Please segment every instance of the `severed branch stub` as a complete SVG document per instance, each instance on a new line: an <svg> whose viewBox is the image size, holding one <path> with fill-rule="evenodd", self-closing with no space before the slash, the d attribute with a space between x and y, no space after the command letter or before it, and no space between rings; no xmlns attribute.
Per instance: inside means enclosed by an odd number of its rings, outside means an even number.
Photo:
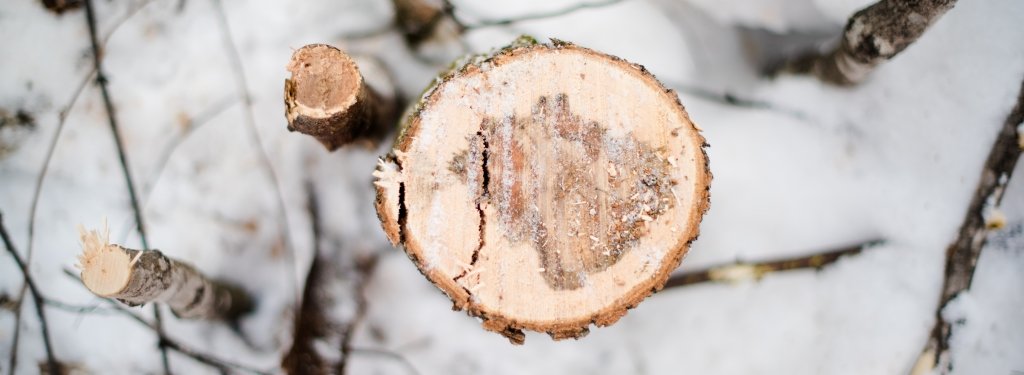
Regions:
<svg viewBox="0 0 1024 375"><path fill-rule="evenodd" d="M557 340L585 336L591 324L609 326L653 292L661 288L697 236L699 224L709 204L710 171L704 148L707 144L672 90L668 90L641 66L602 53L557 40L543 45L525 36L512 45L488 55L472 57L434 82L401 127L392 154L381 161L376 172L377 213L391 242L402 245L423 274L453 300L454 307L482 319L484 328L503 334L516 344L524 342L524 330L546 332Z"/></svg>
<svg viewBox="0 0 1024 375"><path fill-rule="evenodd" d="M849 19L839 45L835 50L825 54L812 54L804 56L788 63L783 67L784 71L813 74L824 82L840 85L852 85L863 81L874 68L897 55L917 40L930 26L955 5L956 0L917 0L913 1L893 0L882 0L857 12Z"/></svg>
<svg viewBox="0 0 1024 375"><path fill-rule="evenodd" d="M285 80L284 98L289 131L297 131L315 137L330 151L351 143L359 143L372 148L392 129L393 103L380 95L366 84L355 62L341 50L325 44L310 44L295 51L287 67L292 77Z"/></svg>
<svg viewBox="0 0 1024 375"><path fill-rule="evenodd" d="M79 258L79 267L83 284L92 292L100 297L113 298L131 306L154 302L165 302L178 318L191 319L223 320L231 321L252 310L254 304L248 294L238 287L205 277L191 265L167 257L157 250L138 251L109 243L109 232L87 231L79 227L83 252Z"/></svg>

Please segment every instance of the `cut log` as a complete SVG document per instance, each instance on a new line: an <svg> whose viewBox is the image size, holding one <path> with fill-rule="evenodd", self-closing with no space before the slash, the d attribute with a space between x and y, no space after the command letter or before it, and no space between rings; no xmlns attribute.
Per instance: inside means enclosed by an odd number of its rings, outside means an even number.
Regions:
<svg viewBox="0 0 1024 375"><path fill-rule="evenodd" d="M372 148L391 130L392 104L366 85L355 62L341 50L324 44L310 44L295 51L287 67L292 77L285 80L284 97L289 131L297 131L315 137L330 151L350 143L357 142Z"/></svg>
<svg viewBox="0 0 1024 375"><path fill-rule="evenodd" d="M425 276L452 299L455 307L482 319L485 328L503 334L514 343L523 343L523 329L546 332L556 339L582 337L592 324L608 326L664 284L698 234L699 223L708 206L711 175L700 131L690 120L676 94L659 83L644 67L562 41L541 45L527 37L488 56L477 56L435 81L403 124L391 155L380 161L376 176L378 214L390 241L403 247Z"/></svg>
<svg viewBox="0 0 1024 375"><path fill-rule="evenodd" d="M83 252L78 259L82 282L92 292L100 297L114 298L132 307L153 302L166 302L175 315L183 319L232 320L250 311L254 305L247 293L235 286L208 278L190 265L167 257L157 250L138 251L109 243L109 232L86 231L79 227Z"/></svg>

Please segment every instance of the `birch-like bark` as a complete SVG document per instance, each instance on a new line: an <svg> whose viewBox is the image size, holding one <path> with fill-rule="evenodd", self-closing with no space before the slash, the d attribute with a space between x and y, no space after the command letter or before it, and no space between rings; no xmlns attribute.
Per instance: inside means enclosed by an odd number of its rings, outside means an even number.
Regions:
<svg viewBox="0 0 1024 375"><path fill-rule="evenodd" d="M79 228L83 252L78 259L82 281L89 290L102 297L113 298L131 306L136 306L154 302L166 303L175 315L184 319L232 320L251 310L253 306L250 297L240 288L206 277L189 264L167 257L157 250L139 251L109 243L109 233L105 231L102 235L97 231L87 231Z"/></svg>
<svg viewBox="0 0 1024 375"><path fill-rule="evenodd" d="M955 5L956 0L882 0L877 3L859 11L851 17L845 29L841 43L836 50L823 55L815 54L801 58L789 63L783 70L799 73L810 73L825 82L840 85L852 85L863 81L874 68L900 53L919 38L930 26Z"/></svg>

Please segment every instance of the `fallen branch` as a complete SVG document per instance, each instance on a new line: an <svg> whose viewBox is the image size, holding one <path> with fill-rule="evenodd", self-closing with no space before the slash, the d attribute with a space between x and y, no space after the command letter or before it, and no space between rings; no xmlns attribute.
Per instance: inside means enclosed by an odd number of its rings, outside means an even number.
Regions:
<svg viewBox="0 0 1024 375"><path fill-rule="evenodd" d="M51 343L49 330L45 315L42 296L33 279L30 275L26 264L22 259L15 248L3 222L3 216L0 212L0 235L7 251L13 258L22 274L24 282L28 287L34 303L37 315L40 321L41 333L47 358L47 370L52 375L59 375L61 367L55 356ZM16 351L12 350L9 365L9 372L13 374L17 364Z"/></svg>
<svg viewBox="0 0 1024 375"><path fill-rule="evenodd" d="M245 109L243 113L247 131L254 148L258 151L259 160L263 171L268 179L275 194L277 212L278 210L277 223L283 240L285 251L285 258L288 263L286 275L288 284L292 287L297 305L298 303L299 295L294 248L291 237L288 222L288 214L285 202L285 198L269 155L264 147L257 126L253 109L253 102L251 93L249 89L241 56L233 37L225 9L220 0L211 0L216 16L218 27L222 34L225 49L230 62L238 96L242 99Z"/></svg>
<svg viewBox="0 0 1024 375"><path fill-rule="evenodd" d="M352 348L352 340L354 331L364 318L368 310L369 300L365 290L377 263L377 254L353 261L354 254L342 253L338 246L321 246L322 225L315 192L311 186L307 186L307 207L310 217L315 255L307 275L301 306L296 317L292 346L282 361L282 367L288 374L344 374ZM355 315L345 322L329 313L333 306L348 301L339 301L331 292L341 288L355 288ZM333 355L336 349L342 356Z"/></svg>
<svg viewBox="0 0 1024 375"><path fill-rule="evenodd" d="M718 282L733 283L751 280L759 280L768 274L785 271L807 269L819 270L837 261L843 257L859 254L864 249L884 244L884 240L872 240L828 251L805 256L760 262L737 262L725 265L716 266L701 270L686 272L672 276L666 283L664 289L674 288L709 282Z"/></svg>
<svg viewBox="0 0 1024 375"><path fill-rule="evenodd" d="M192 266L165 256L157 250L142 251L129 249L109 243L109 233L89 232L79 228L83 252L79 258L79 266L83 283L88 289L98 296L117 299L131 307L153 302L166 302L177 317L188 319L202 319L231 321L252 310L253 305L250 297L241 289L226 283L207 278Z"/></svg>
<svg viewBox="0 0 1024 375"><path fill-rule="evenodd" d="M978 185L968 207L957 237L946 250L945 275L938 306L935 313L935 322L927 343L910 374L916 375L928 373L938 367L941 373L946 373L953 368L949 354L949 341L951 334L951 324L943 318L942 312L953 299L970 288L976 266L990 230L1002 227L1006 223L998 208L1014 170L1022 153L1021 127L1024 122L1024 84L1023 82L1016 103L1000 130L983 167Z"/></svg>
<svg viewBox="0 0 1024 375"><path fill-rule="evenodd" d="M393 128L393 104L367 85L354 61L342 51L334 47L322 44L310 44L295 51L287 67L292 77L285 80L284 88L288 131L297 131L315 137L330 151L351 143L360 143L372 148Z"/></svg>
<svg viewBox="0 0 1024 375"><path fill-rule="evenodd" d="M955 5L956 0L917 0L913 1L891 0L883 0L859 11L851 17L846 27L840 44L835 50L825 54L815 53L801 57L784 65L782 70L797 73L812 74L825 82L840 85L852 85L863 81L874 68L900 53L918 39L930 26Z"/></svg>

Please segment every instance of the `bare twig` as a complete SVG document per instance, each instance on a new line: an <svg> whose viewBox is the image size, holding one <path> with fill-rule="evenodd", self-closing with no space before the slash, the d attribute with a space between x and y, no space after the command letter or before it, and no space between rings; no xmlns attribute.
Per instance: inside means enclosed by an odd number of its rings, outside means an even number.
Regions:
<svg viewBox="0 0 1024 375"><path fill-rule="evenodd" d="M245 107L244 115L247 129L254 146L257 150L262 167L268 178L276 195L276 203L279 213L278 222L286 251L286 259L289 265L287 274L289 283L292 287L297 305L300 297L298 287L295 256L288 224L288 216L283 194L271 161L262 141L258 131L252 106L252 97L246 79L243 62L232 35L226 13L221 0L211 0L216 12L219 27L223 35L224 42L230 60L239 97L243 100Z"/></svg>
<svg viewBox="0 0 1024 375"><path fill-rule="evenodd" d="M884 240L872 240L837 249L805 256L753 263L737 262L731 264L716 266L701 270L682 273L669 278L663 289L680 287L707 282L736 282L748 280L757 280L770 273L803 269L815 269L819 270L845 256L859 254L863 249L883 244Z"/></svg>
<svg viewBox="0 0 1024 375"><path fill-rule="evenodd" d="M41 297L46 305L66 312L82 314L111 314L116 313L116 309L104 308L98 304L86 306L87 305L80 305L59 301L42 295Z"/></svg>
<svg viewBox="0 0 1024 375"><path fill-rule="evenodd" d="M51 375L56 375L60 374L60 366L54 354L51 344L49 330L44 311L43 301L40 293L33 279L29 273L27 265L22 259L16 249L3 223L3 216L0 212L0 236L8 252L15 261L23 276L24 283L28 286L29 290L34 302L35 307L40 323L43 342L47 357L48 371ZM12 355L9 362L10 372L13 374L17 364L16 352L12 350Z"/></svg>
<svg viewBox="0 0 1024 375"><path fill-rule="evenodd" d="M59 113L57 129L48 147L41 170L36 179L29 210L28 235L26 250L26 267L25 272L30 272L33 259L35 224L36 213L43 183L48 172L48 168L69 113L87 84L93 77L95 71L91 71L77 87L68 104L63 107ZM28 288L28 284L23 284L15 301L16 307L14 311L14 331L12 336L11 355L12 360L17 357L20 339L20 331L21 313L20 304L23 300Z"/></svg>
<svg viewBox="0 0 1024 375"><path fill-rule="evenodd" d="M159 158L152 177L145 188L146 192L143 199L143 208L148 203L153 191L163 175L167 165L173 155L186 140L200 128L222 113L234 106L238 101L238 97L228 97L220 100L209 106L208 108L192 117L188 121L183 127L182 133L172 139L164 148Z"/></svg>
<svg viewBox="0 0 1024 375"><path fill-rule="evenodd" d="M102 53L98 38L97 28L92 0L85 0L86 16L92 49L94 68L96 72L96 80L101 92L109 124L115 144L128 192L143 250L150 249L147 238L141 209L138 200L117 122L114 108L107 85L107 79L102 68ZM161 356L165 374L171 374L169 359L165 345L160 342ZM158 333L162 333L162 319L159 306L155 303L152 308Z"/></svg>
<svg viewBox="0 0 1024 375"><path fill-rule="evenodd" d="M337 246L329 247L321 246L323 228L319 211L317 196L312 185L307 183L307 208L309 212L315 255L307 275L301 306L296 318L292 347L282 361L282 366L289 374L322 373L344 374L349 357L353 350L352 343L354 331L366 316L369 303L366 288L376 266L378 257L377 253L361 259L356 259L354 266L340 266L338 259L340 252ZM356 301L355 314L348 322L341 322L326 315L324 311L337 302L323 292L332 289L332 285L347 278L355 278ZM334 363L318 354L316 340L338 349L342 356ZM339 275L353 275L350 277L339 277ZM319 345L322 351L325 345Z"/></svg>
<svg viewBox="0 0 1024 375"><path fill-rule="evenodd" d="M622 2L625 0L602 0L604 1L587 2L581 3L561 9L552 11L518 16L509 18L488 20L481 21L474 24L466 24L460 21L458 23L462 26L464 30L473 30L499 26L505 26L520 22L560 17L580 10L604 7L614 5Z"/></svg>
<svg viewBox="0 0 1024 375"><path fill-rule="evenodd" d="M329 368L325 360L315 348L314 341L323 337L333 330L324 312L325 307L322 302L323 265L330 259L322 259L321 232L320 217L315 192L311 184L307 182L307 208L309 216L314 256L307 274L299 310L295 317L292 341L292 345L282 361L282 367L288 374L304 374L327 373Z"/></svg>
<svg viewBox="0 0 1024 375"><path fill-rule="evenodd" d="M419 371L415 367L408 359L398 353L383 349L357 347L350 347L350 354L367 354L381 356L392 359L403 365L410 374L418 375Z"/></svg>
<svg viewBox="0 0 1024 375"><path fill-rule="evenodd" d="M945 373L953 368L949 354L949 341L951 334L951 324L942 317L942 312L953 299L970 288L976 266L990 230L1001 227L1004 223L998 208L1013 172L1022 152L1021 134L1019 128L1024 122L1024 84L1023 82L1014 107L1004 122L985 162L976 190L968 207L957 237L946 250L945 275L938 306L935 313L935 322L927 343L912 372L916 375L930 372L935 368L940 368L940 373Z"/></svg>
<svg viewBox="0 0 1024 375"><path fill-rule="evenodd" d="M77 86L67 104L63 106L58 115L57 128L48 146L40 172L37 177L30 204L28 228L28 242L26 248L26 262L30 271L33 258L34 250L35 223L37 208L41 194L41 190L47 174L50 163L54 154L68 116L86 86L93 78L96 72L92 68ZM139 5L130 8L126 15L117 21L111 29L102 39L102 45L106 45L109 40L120 27L143 8L155 0L143 0ZM16 356L20 334L20 330L15 329L13 335L12 356ZM18 303L22 302L28 286L24 284L19 292ZM15 327L20 327L20 309L15 309ZM82 5L82 1L74 0L75 4ZM70 4L73 2L65 2Z"/></svg>
<svg viewBox="0 0 1024 375"><path fill-rule="evenodd" d="M718 92L700 87L662 79L667 86L681 93L689 95L720 104L734 107L772 111L787 115L799 120L809 120L811 116L798 110L790 108L785 108L770 102L747 98L728 92Z"/></svg>
<svg viewBox="0 0 1024 375"><path fill-rule="evenodd" d="M356 299L356 313L352 320L344 327L341 345L341 357L336 367L338 374L345 374L350 354L352 353L352 342L355 330L364 319L368 311L369 303L366 288L375 271L379 255L375 254L365 259L358 260L356 265L359 277L356 287L357 292Z"/></svg>

